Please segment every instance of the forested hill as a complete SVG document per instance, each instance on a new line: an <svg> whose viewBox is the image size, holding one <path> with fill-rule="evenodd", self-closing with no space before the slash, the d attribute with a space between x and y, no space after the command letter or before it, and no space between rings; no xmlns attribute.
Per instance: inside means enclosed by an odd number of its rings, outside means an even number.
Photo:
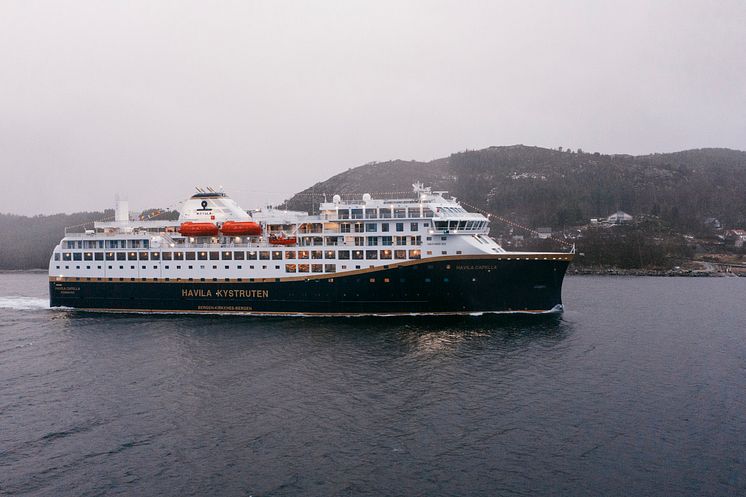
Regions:
<svg viewBox="0 0 746 497"><path fill-rule="evenodd" d="M717 217L725 226L746 225L746 152L727 149L701 149L641 156L607 155L515 145L461 152L429 162L395 161L368 164L348 170L301 192L286 202L290 209L310 210L326 195L351 193L410 192L412 182L421 181L437 190L446 190L463 201L530 226L550 226L556 229L587 223L590 218L605 217L619 209L634 215L650 214L659 216L673 227L687 231L698 231L706 217Z"/></svg>
<svg viewBox="0 0 746 497"><path fill-rule="evenodd" d="M78 232L93 226L89 223L96 221L113 219L113 209L104 211L84 212L69 214L39 215L30 217L10 214L0 214L0 270L46 268L53 248L63 238L66 227L77 227ZM151 209L143 213L150 219L159 219L174 218L172 213L166 212L157 216L152 215L156 209Z"/></svg>

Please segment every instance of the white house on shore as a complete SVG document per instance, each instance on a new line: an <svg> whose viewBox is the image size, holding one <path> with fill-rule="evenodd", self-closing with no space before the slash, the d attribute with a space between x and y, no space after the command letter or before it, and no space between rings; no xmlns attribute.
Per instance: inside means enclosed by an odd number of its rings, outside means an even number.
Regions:
<svg viewBox="0 0 746 497"><path fill-rule="evenodd" d="M612 224L620 224L629 223L633 221L633 217L630 215L620 210L607 217L606 222Z"/></svg>

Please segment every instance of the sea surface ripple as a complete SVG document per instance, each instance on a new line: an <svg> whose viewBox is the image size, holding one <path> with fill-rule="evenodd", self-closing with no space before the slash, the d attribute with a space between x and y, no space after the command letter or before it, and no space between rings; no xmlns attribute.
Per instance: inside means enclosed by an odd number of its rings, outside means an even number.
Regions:
<svg viewBox="0 0 746 497"><path fill-rule="evenodd" d="M195 496L378 496L613 495L746 496L746 278L677 278L573 277L566 280L564 299L568 310L561 318L416 318L340 319L153 316L92 314L48 308L45 273L0 273L0 494L67 496L132 495Z"/></svg>

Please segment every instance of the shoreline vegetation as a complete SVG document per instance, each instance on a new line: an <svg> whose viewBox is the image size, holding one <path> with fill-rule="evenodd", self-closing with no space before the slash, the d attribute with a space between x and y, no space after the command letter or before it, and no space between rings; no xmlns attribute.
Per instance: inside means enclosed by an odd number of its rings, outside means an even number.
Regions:
<svg viewBox="0 0 746 497"><path fill-rule="evenodd" d="M461 152L427 162L394 160L380 163L375 162L349 169L290 197L278 207L315 213L319 202L337 193L348 199L359 199L365 191L378 198L401 198L417 180L455 197L469 210L492 214L491 234L508 251L566 251L574 244L577 253L568 275L693 276L743 275L746 266L746 152L726 149L702 149L642 156L614 155L516 145ZM27 217L0 213L0 270L46 269L52 249L65 234L65 228L112 217L113 210ZM174 219L178 212L149 209L139 215L144 219Z"/></svg>

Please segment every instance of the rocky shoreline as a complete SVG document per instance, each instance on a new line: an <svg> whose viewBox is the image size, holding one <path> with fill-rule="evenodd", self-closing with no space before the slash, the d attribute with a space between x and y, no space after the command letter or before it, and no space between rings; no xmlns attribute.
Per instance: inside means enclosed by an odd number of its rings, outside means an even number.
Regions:
<svg viewBox="0 0 746 497"><path fill-rule="evenodd" d="M746 277L746 272L731 272L702 270L680 269L632 269L610 268L575 268L571 266L567 272L567 276L645 276L670 277Z"/></svg>

